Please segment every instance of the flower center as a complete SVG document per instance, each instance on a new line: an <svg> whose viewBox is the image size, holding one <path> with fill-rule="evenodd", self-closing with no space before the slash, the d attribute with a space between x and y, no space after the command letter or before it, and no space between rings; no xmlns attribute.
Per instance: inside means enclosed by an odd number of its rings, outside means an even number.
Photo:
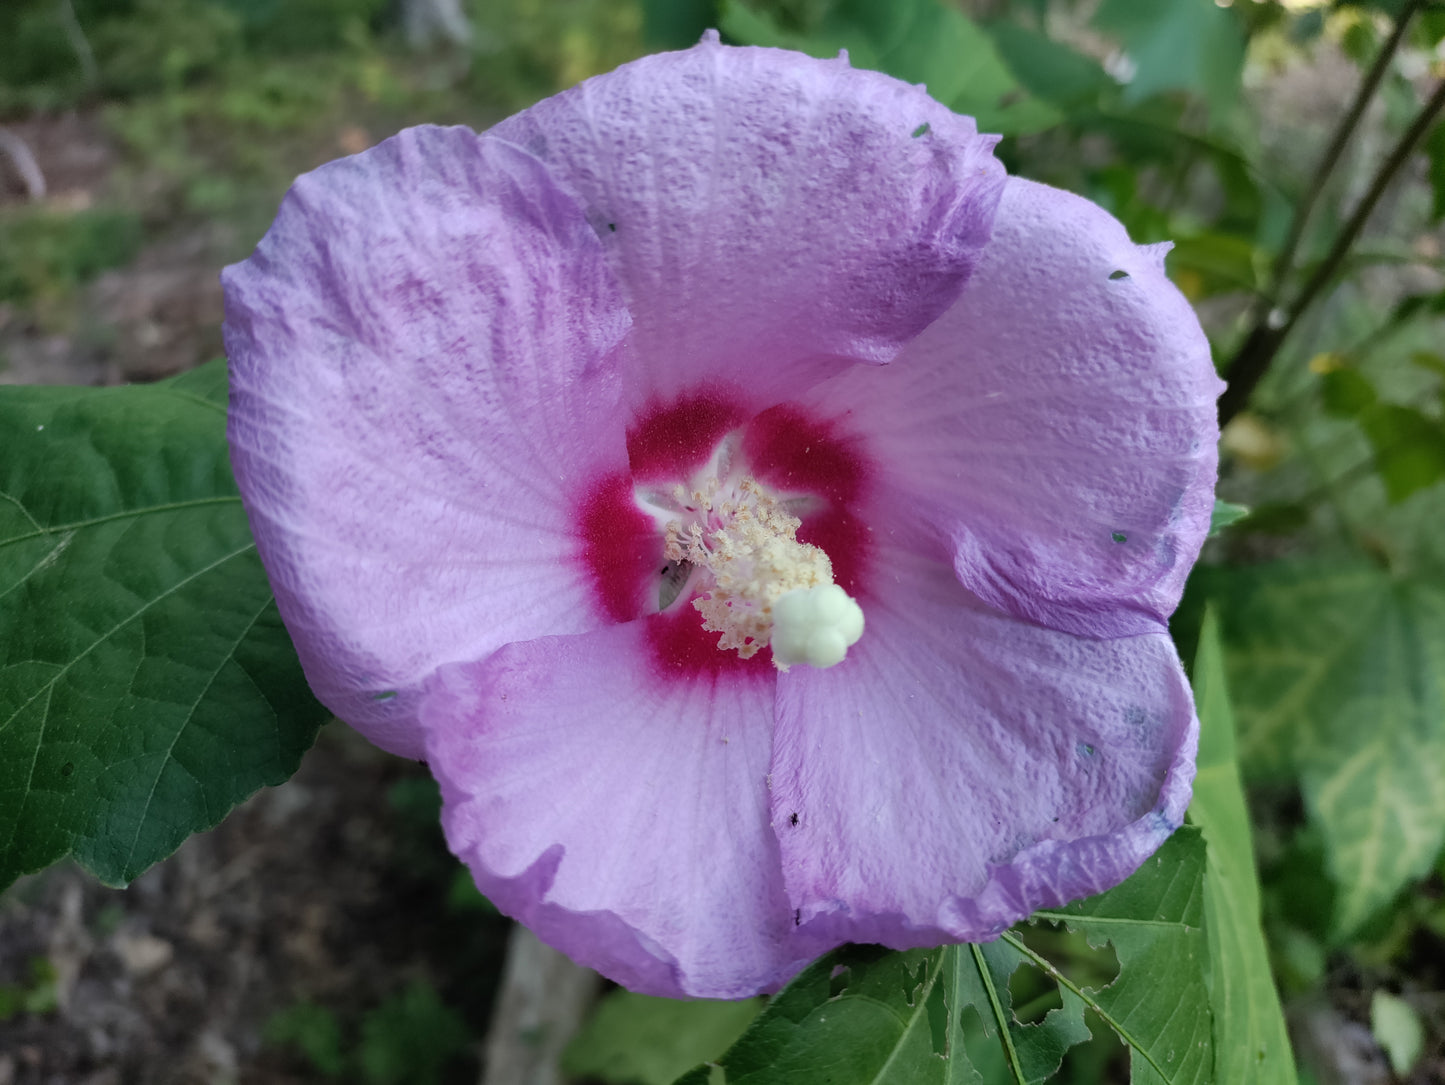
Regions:
<svg viewBox="0 0 1445 1085"><path fill-rule="evenodd" d="M690 573L700 570L712 586L691 604L702 614L704 630L722 634L716 646L748 659L770 643L775 664L781 671L798 662L819 668L837 665L862 634L864 622L859 604L833 581L832 563L823 549L796 539L801 521L787 510L783 501L749 475L727 486L712 472L690 492L680 484L672 491L673 507L684 515L666 523L664 555L669 564L661 601L664 608L679 594ZM721 450L723 463L731 459L730 450Z"/></svg>
<svg viewBox="0 0 1445 1085"><path fill-rule="evenodd" d="M854 598L865 598L870 570L871 533L863 518L872 466L863 446L835 423L785 403L752 413L744 398L719 388L704 388L674 401L645 406L626 429L627 469L593 478L577 496L578 555L601 614L613 622L644 621L658 677L668 680L687 675L720 674L757 678L799 662L823 667L838 663L863 630L863 616Z"/></svg>

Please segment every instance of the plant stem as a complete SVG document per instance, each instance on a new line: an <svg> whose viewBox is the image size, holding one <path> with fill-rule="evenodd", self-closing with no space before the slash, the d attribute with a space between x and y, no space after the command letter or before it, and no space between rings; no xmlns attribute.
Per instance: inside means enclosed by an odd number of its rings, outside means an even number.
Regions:
<svg viewBox="0 0 1445 1085"><path fill-rule="evenodd" d="M1230 383L1219 403L1220 424L1225 424L1242 410L1288 336L1305 312L1331 282L1382 196L1445 107L1445 81L1442 81L1377 171L1354 213L1286 313L1280 317L1278 309L1270 309L1257 321L1226 372Z"/></svg>
<svg viewBox="0 0 1445 1085"><path fill-rule="evenodd" d="M46 184L44 176L30 148L20 136L0 126L0 156L8 157L25 185L29 199L37 201L43 199L46 193Z"/></svg>
<svg viewBox="0 0 1445 1085"><path fill-rule="evenodd" d="M97 63L93 50L78 19L71 0L61 0L59 7L62 24L68 40L78 59L86 87L92 87L98 82L99 74Z"/></svg>
<svg viewBox="0 0 1445 1085"><path fill-rule="evenodd" d="M1416 11L1423 5L1424 0L1409 0L1396 21L1392 32L1359 85L1348 110L1337 126L1296 209L1289 233L1275 261L1267 288L1259 300L1265 315L1275 304L1281 287L1293 268L1294 260L1314 206L1325 188L1350 138L1386 72Z"/></svg>

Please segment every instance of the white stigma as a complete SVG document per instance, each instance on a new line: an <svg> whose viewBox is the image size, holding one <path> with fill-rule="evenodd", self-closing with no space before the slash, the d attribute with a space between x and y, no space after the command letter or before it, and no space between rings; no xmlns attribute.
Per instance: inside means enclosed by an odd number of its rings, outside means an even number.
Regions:
<svg viewBox="0 0 1445 1085"><path fill-rule="evenodd" d="M863 611L833 579L831 562L824 550L796 539L801 520L785 511L780 501L751 478L743 478L727 498L720 500L717 479L688 495L680 486L674 496L697 517L687 524L675 519L667 524L665 556L669 561L685 561L712 574L713 588L692 604L703 616L703 629L722 634L717 646L748 659L771 642L775 664L781 671L798 662L821 668L839 664L863 631Z"/></svg>
<svg viewBox="0 0 1445 1085"><path fill-rule="evenodd" d="M796 589L779 597L773 604L771 643L775 662L782 668L794 663L804 663L817 668L831 667L842 661L848 649L862 636L865 618L859 604L835 583Z"/></svg>

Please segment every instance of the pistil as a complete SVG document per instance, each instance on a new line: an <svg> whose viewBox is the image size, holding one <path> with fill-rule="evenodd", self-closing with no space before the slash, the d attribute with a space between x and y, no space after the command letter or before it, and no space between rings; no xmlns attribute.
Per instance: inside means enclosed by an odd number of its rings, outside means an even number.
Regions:
<svg viewBox="0 0 1445 1085"><path fill-rule="evenodd" d="M857 603L833 582L832 564L824 550L796 539L801 520L787 512L780 500L749 476L725 492L715 477L690 493L679 485L672 496L690 513L689 521L671 520L666 527L664 556L670 563L683 562L711 573L712 587L692 604L703 616L703 629L721 634L717 648L737 651L742 658L749 658L771 642L775 664L781 671L798 662L825 668L840 662L863 631L863 614Z"/></svg>

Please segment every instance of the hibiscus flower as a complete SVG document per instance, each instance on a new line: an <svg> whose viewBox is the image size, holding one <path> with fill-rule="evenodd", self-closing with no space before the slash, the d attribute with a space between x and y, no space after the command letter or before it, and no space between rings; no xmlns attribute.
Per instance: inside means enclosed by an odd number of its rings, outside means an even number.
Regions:
<svg viewBox="0 0 1445 1085"><path fill-rule="evenodd" d="M639 991L734 998L777 987L817 953L850 939L906 947L991 938L1034 909L1105 889L1128 875L1180 824L1192 784L1197 718L1165 623L1208 528L1215 468L1217 378L1195 316L1163 275L1163 247L1136 247L1112 217L1082 198L1004 175L973 123L890 77L778 50L728 48L712 35L691 51L645 58L532 107L487 132L419 127L299 179L253 257L225 273L233 461L260 551L314 691L336 714L388 750L427 761L442 788L446 837L493 902L574 958Z"/></svg>

